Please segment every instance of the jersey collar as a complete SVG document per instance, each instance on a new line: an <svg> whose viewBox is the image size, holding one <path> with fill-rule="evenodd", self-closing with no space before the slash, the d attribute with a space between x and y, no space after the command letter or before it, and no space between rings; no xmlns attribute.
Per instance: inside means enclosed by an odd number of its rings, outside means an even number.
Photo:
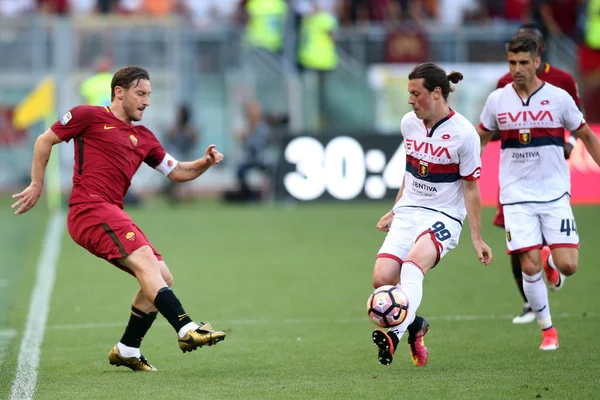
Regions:
<svg viewBox="0 0 600 400"><path fill-rule="evenodd" d="M450 109L450 113L445 117L440 120L429 130L425 124L425 122L423 119L423 123L425 127L427 137L432 137L435 130L441 125L455 115L455 111L451 108L448 109Z"/></svg>

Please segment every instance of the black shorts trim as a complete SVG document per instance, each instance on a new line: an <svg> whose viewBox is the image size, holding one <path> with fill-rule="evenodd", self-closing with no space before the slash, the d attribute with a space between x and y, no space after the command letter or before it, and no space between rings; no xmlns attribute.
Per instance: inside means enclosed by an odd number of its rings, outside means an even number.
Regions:
<svg viewBox="0 0 600 400"><path fill-rule="evenodd" d="M406 208L404 207L413 208L419 208L424 209L426 210L440 213L453 220L460 224L462 228L462 221L459 220L459 219L452 216L444 212L430 208L421 206L416 206L406 205L404 206L400 206L397 208Z"/></svg>
<svg viewBox="0 0 600 400"><path fill-rule="evenodd" d="M532 203L538 204L542 204L554 202L559 200L565 196L566 195L570 197L570 192L566 192L557 198L551 200L545 201L526 201L510 203L505 203L501 205L503 206L507 206Z"/></svg>
<svg viewBox="0 0 600 400"><path fill-rule="evenodd" d="M117 236L114 232L108 225L107 223L102 223L102 226L104 230L110 237L119 250L120 254L121 253L122 257L125 257L129 255L126 251L123 245L120 241Z"/></svg>

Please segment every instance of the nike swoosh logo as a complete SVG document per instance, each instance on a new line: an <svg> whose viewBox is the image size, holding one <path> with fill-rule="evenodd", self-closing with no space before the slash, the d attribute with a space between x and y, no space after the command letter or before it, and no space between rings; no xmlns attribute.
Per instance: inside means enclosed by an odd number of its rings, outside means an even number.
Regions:
<svg viewBox="0 0 600 400"><path fill-rule="evenodd" d="M534 310L537 312L542 312L547 306L546 304L545 306L538 310Z"/></svg>
<svg viewBox="0 0 600 400"><path fill-rule="evenodd" d="M117 358L121 361L126 365L133 365L133 363L127 359L118 354L117 353Z"/></svg>
<svg viewBox="0 0 600 400"><path fill-rule="evenodd" d="M178 338L178 341L184 343L189 344L193 344L194 342L193 336L192 338L191 335L188 339L184 340L180 338L179 340Z"/></svg>
<svg viewBox="0 0 600 400"><path fill-rule="evenodd" d="M104 130L116 129L115 128L117 127L113 127L105 125L104 126Z"/></svg>

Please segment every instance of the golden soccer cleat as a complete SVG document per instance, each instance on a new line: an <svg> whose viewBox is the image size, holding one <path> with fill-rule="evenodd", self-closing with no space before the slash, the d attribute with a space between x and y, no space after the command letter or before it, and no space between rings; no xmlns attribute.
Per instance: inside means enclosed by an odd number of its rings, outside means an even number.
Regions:
<svg viewBox="0 0 600 400"><path fill-rule="evenodd" d="M117 346L114 346L109 353L108 357L111 365L128 367L134 371L147 371L145 372L157 371L156 368L149 364L145 357L142 354L140 358L134 357L123 357L120 352Z"/></svg>
<svg viewBox="0 0 600 400"><path fill-rule="evenodd" d="M225 333L221 331L214 331L210 323L206 323L195 330L189 330L183 338L178 338L179 346L183 353L194 350L205 345L211 346L225 339Z"/></svg>

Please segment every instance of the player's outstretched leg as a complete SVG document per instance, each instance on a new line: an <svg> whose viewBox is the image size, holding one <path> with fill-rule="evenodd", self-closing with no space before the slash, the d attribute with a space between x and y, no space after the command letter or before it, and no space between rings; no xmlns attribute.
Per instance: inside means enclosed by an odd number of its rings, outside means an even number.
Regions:
<svg viewBox="0 0 600 400"><path fill-rule="evenodd" d="M419 367L423 367L427 364L428 358L428 351L424 341L424 337L427 333L429 329L429 324L425 318L418 316L416 316L414 321L407 328L409 334L408 338L408 342L412 359L415 366Z"/></svg>
<svg viewBox="0 0 600 400"><path fill-rule="evenodd" d="M394 354L396 349L399 342L399 338L394 332L390 331L386 332L380 329L373 330L372 337L373 342L378 348L378 360L380 364L388 366L392 363Z"/></svg>
<svg viewBox="0 0 600 400"><path fill-rule="evenodd" d="M140 352L141 342L157 317L157 312L143 312L132 304L129 322L121 339L117 344L109 353L109 361L111 365L122 366L126 366L135 371L155 371L156 369L151 365L147 361ZM141 291L136 297L141 295ZM134 304L136 303L136 299L134 299Z"/></svg>
<svg viewBox="0 0 600 400"><path fill-rule="evenodd" d="M542 248L541 253L545 278L546 282L548 286L551 290L556 291L560 290L564 285L565 277L558 269L554 264L551 252L550 247L546 246Z"/></svg>
<svg viewBox="0 0 600 400"><path fill-rule="evenodd" d="M520 260L518 254L511 254L511 265L514 279L518 289L524 301L523 308L520 314L516 316L512 319L513 324L521 324L530 323L535 321L535 314L532 309L530 305L524 292L523 286L522 271Z"/></svg>
<svg viewBox="0 0 600 400"><path fill-rule="evenodd" d="M141 354L138 356L126 357L122 355L118 344L111 349L108 356L109 362L111 365L128 367L134 371L145 371L147 372L156 371L156 368L149 364L145 357Z"/></svg>
<svg viewBox="0 0 600 400"><path fill-rule="evenodd" d="M184 353L206 345L211 346L225 339L225 333L221 331L215 331L209 323L200 322L200 325L193 322L183 308L180 302L171 289L167 287L163 287L158 292L154 301L155 306L174 328L178 334L178 339L179 347Z"/></svg>

